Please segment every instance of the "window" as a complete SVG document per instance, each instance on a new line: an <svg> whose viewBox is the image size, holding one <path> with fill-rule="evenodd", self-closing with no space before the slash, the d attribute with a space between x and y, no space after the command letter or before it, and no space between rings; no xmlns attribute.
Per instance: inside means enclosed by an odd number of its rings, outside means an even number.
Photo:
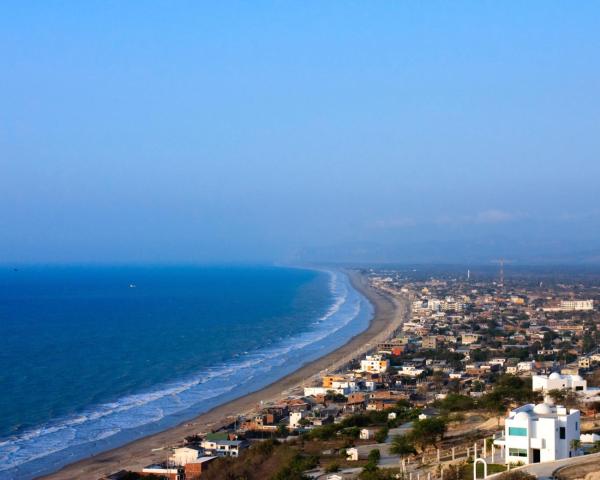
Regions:
<svg viewBox="0 0 600 480"><path fill-rule="evenodd" d="M560 427L559 430L559 438L561 439L565 439L566 437L566 431L565 427Z"/></svg>
<svg viewBox="0 0 600 480"><path fill-rule="evenodd" d="M527 449L509 448L509 456L526 457L527 457Z"/></svg>
<svg viewBox="0 0 600 480"><path fill-rule="evenodd" d="M509 436L527 436L527 428L521 427L509 427Z"/></svg>
<svg viewBox="0 0 600 480"><path fill-rule="evenodd" d="M581 391L583 390L583 386L576 386L575 389L577 391Z"/></svg>

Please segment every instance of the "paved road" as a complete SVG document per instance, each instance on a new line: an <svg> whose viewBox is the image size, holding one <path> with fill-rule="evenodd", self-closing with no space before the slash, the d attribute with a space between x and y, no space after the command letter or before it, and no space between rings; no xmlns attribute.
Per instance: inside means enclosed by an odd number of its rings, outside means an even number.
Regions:
<svg viewBox="0 0 600 480"><path fill-rule="evenodd" d="M589 455L584 455L565 459L552 462L548 462L533 464L518 468L518 470L522 470L534 475L539 479L543 479L552 478L553 474L559 467L575 465L579 463L585 463L597 457L600 466L600 453L596 453ZM498 474L494 475L491 475L487 478L492 478Z"/></svg>

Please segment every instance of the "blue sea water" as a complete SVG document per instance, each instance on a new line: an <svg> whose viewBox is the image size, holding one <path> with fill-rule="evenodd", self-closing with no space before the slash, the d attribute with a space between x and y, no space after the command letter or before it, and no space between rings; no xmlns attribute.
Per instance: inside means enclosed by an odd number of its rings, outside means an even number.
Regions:
<svg viewBox="0 0 600 480"><path fill-rule="evenodd" d="M0 456L0 478L28 479L57 469L63 465L172 426L228 400L260 388L337 347L367 327L373 311L369 302L350 285L349 279L341 272L276 267L29 267L17 269L0 268Z"/></svg>

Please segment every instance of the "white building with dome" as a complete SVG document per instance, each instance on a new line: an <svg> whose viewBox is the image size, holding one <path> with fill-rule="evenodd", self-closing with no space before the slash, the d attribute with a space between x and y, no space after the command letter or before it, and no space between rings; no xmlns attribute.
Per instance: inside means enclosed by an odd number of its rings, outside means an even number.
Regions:
<svg viewBox="0 0 600 480"><path fill-rule="evenodd" d="M535 391L539 391L562 390L566 389L581 392L585 392L587 389L587 381L583 379L580 375L562 375L557 372L552 372L549 376L541 375L536 375L532 376L532 389Z"/></svg>
<svg viewBox="0 0 600 480"><path fill-rule="evenodd" d="M553 405L549 403L542 403L537 405L527 404L511 411L505 421L505 434L503 438L495 440L495 444L504 448L505 463L521 463L526 464L553 461L578 455L580 452L572 442L580 439L580 414L579 410Z"/></svg>

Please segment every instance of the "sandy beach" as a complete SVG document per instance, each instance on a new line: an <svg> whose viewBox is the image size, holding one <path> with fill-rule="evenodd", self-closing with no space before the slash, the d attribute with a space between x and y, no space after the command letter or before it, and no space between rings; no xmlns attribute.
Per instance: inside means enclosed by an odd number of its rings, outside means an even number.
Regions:
<svg viewBox="0 0 600 480"><path fill-rule="evenodd" d="M168 447L180 444L185 437L193 434L209 432L217 426L228 422L226 418L253 411L262 402L271 402L300 392L303 384L314 382L321 373L327 370L333 371L371 348L374 344L387 338L401 325L409 311L408 302L394 299L371 288L364 277L355 272L347 272L354 286L368 298L375 308L374 316L367 330L351 339L348 343L328 354L303 366L299 369L264 388L219 406L189 421L170 429L138 440L69 465L55 473L40 478L56 480L85 479L98 479L122 469L131 470L139 470L151 463L164 461L170 454Z"/></svg>

